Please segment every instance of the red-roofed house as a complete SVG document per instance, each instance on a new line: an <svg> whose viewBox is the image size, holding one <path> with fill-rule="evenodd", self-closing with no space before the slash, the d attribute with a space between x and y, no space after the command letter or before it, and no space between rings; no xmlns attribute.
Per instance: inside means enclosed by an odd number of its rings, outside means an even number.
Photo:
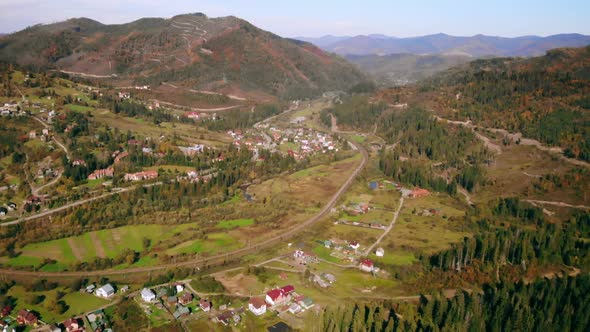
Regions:
<svg viewBox="0 0 590 332"><path fill-rule="evenodd" d="M36 325L38 321L38 317L33 313L27 310L23 309L21 309L18 314L17 319L17 323L21 325Z"/></svg>
<svg viewBox="0 0 590 332"><path fill-rule="evenodd" d="M211 303L209 301L202 299L199 301L199 305L201 309L205 312L209 312L211 308Z"/></svg>
<svg viewBox="0 0 590 332"><path fill-rule="evenodd" d="M373 262L369 259L363 259L360 264L360 268L362 271L369 272L373 272L374 268L374 266Z"/></svg>
<svg viewBox="0 0 590 332"><path fill-rule="evenodd" d="M63 322L63 325L66 330L66 332L82 332L85 330L84 329L78 320L74 318L70 318Z"/></svg>
<svg viewBox="0 0 590 332"><path fill-rule="evenodd" d="M287 285L282 288L278 289L274 289L266 293L266 301L269 305L274 306L274 305L283 303L289 301L290 297L290 296L294 291L294 287L291 285Z"/></svg>
<svg viewBox="0 0 590 332"><path fill-rule="evenodd" d="M99 179L106 177L113 177L114 173L114 169L112 167L108 167L110 168L96 170L88 176L89 181L90 180L94 180Z"/></svg>
<svg viewBox="0 0 590 332"><path fill-rule="evenodd" d="M146 171L134 173L129 173L125 174L124 179L127 181L137 181L154 179L158 177L158 172L156 171L150 170L152 171Z"/></svg>
<svg viewBox="0 0 590 332"><path fill-rule="evenodd" d="M266 313L266 305L265 300L261 299L263 298L254 297L250 299L248 309L253 313L258 316L263 314Z"/></svg>
<svg viewBox="0 0 590 332"><path fill-rule="evenodd" d="M410 194L409 195L410 197L415 198L425 197L429 195L430 193L428 190L419 188L415 188L417 189L412 190Z"/></svg>
<svg viewBox="0 0 590 332"><path fill-rule="evenodd" d="M198 112L194 112L195 111L191 112L187 112L183 115L186 117L190 119L199 120L201 116L200 115Z"/></svg>

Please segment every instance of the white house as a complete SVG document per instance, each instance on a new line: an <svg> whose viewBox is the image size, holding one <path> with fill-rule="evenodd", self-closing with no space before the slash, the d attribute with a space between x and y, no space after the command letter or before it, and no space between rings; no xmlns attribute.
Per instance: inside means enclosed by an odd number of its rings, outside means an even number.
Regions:
<svg viewBox="0 0 590 332"><path fill-rule="evenodd" d="M264 299L256 297L254 297L250 299L248 307L250 311L254 314L258 316L262 315L267 312L266 311L266 304Z"/></svg>
<svg viewBox="0 0 590 332"><path fill-rule="evenodd" d="M155 294L151 289L145 288L141 290L141 296L143 301L148 303L153 301L156 299L156 295Z"/></svg>
<svg viewBox="0 0 590 332"><path fill-rule="evenodd" d="M184 286L182 284L178 284L174 287L176 288L176 292L179 293L183 291L184 290Z"/></svg>
<svg viewBox="0 0 590 332"><path fill-rule="evenodd" d="M377 249L375 254L376 254L377 257L383 257L384 255L384 249L380 247L380 248Z"/></svg>
<svg viewBox="0 0 590 332"><path fill-rule="evenodd" d="M107 298L115 294L115 291L112 285L110 284L105 284L105 285L99 288L95 291L95 295L99 297L106 298Z"/></svg>

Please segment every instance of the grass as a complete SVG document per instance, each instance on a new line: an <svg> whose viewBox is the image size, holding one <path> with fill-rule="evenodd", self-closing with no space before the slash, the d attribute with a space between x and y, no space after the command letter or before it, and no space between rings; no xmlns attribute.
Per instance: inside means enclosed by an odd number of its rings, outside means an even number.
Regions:
<svg viewBox="0 0 590 332"><path fill-rule="evenodd" d="M190 171L195 171L195 168L190 166L186 166L168 165L162 165L158 166L153 166L144 168L144 170L151 170L158 171L161 169L167 172L176 173L176 172L181 173L186 173Z"/></svg>
<svg viewBox="0 0 590 332"><path fill-rule="evenodd" d="M21 286L14 286L8 290L6 295L11 296L17 299L17 303L13 311L15 313L22 309L33 310L39 312L43 321L50 323L60 322L70 317L76 316L91 311L110 302L108 301L86 293L72 292L65 295L61 300L65 301L69 307L67 311L62 314L57 313L47 309L43 302L36 304L29 304L24 301L26 294L33 294L39 296L43 296L47 297L52 296L58 291L68 292L68 290L64 288L56 289L50 291L38 292L30 292Z"/></svg>
<svg viewBox="0 0 590 332"><path fill-rule="evenodd" d="M335 263L341 263L343 262L339 259L330 255L332 251L332 250L322 245L317 245L313 250L314 253L320 258L327 261Z"/></svg>
<svg viewBox="0 0 590 332"><path fill-rule="evenodd" d="M351 139L356 142L358 143L362 143L367 139L363 136L358 135L354 135L350 137L352 138Z"/></svg>
<svg viewBox="0 0 590 332"><path fill-rule="evenodd" d="M236 220L232 220L222 221L217 224L216 228L229 229L227 230L234 229L240 227L244 227L252 225L254 223L254 219L238 219Z"/></svg>
<svg viewBox="0 0 590 332"><path fill-rule="evenodd" d="M369 258L376 262L378 262L390 265L400 265L398 266L406 265L410 265L414 263L417 259L412 252L399 251L389 252L385 251L384 257L378 257L374 254L370 254Z"/></svg>
<svg viewBox="0 0 590 332"><path fill-rule="evenodd" d="M54 264L44 267L49 270L63 270L65 266L78 262L75 252L81 255L82 261L90 261L103 251L106 257L113 258L119 255L126 249L137 251L143 251L143 238L151 239L152 244L159 240L171 239L175 233L181 232L198 225L194 223L173 226L159 225L133 225L91 232L76 236L49 241L29 244L19 250L23 253L17 257L9 259L6 263L11 266L19 267L28 266L38 266L44 258L56 260L59 264ZM157 261L145 259L140 264L153 264Z"/></svg>
<svg viewBox="0 0 590 332"><path fill-rule="evenodd" d="M105 109L97 109L92 112L95 121L118 129L123 132L131 131L141 136L156 138L162 136L171 137L176 134L184 141L188 144L199 143L209 146L220 147L226 147L226 143L231 143L230 137L222 133L212 132L194 125L181 123L162 123L158 125L145 121L139 121L135 118L127 117L114 114Z"/></svg>
<svg viewBox="0 0 590 332"><path fill-rule="evenodd" d="M200 240L195 240L187 241L178 245L177 246L166 251L167 254L173 254L171 255L180 254L203 253L223 252L235 249L240 247L241 243L230 235L226 233L215 233L211 234L208 234L206 239Z"/></svg>
<svg viewBox="0 0 590 332"><path fill-rule="evenodd" d="M69 104L64 106L71 111L81 112L85 112L93 110L95 108L91 107L85 106L73 104Z"/></svg>

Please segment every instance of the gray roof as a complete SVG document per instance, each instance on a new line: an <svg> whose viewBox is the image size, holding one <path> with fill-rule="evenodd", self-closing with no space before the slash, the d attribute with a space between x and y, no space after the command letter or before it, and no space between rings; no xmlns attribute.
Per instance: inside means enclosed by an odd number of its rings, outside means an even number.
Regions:
<svg viewBox="0 0 590 332"><path fill-rule="evenodd" d="M186 307L182 306L178 306L176 311L175 311L173 315L175 319L177 319L181 316L185 314L189 314L190 312L190 310Z"/></svg>
<svg viewBox="0 0 590 332"><path fill-rule="evenodd" d="M101 289L107 294L113 294L116 292L111 284L106 284L100 288L99 287L99 291Z"/></svg>
<svg viewBox="0 0 590 332"><path fill-rule="evenodd" d="M151 289L145 288L143 290L142 288L141 295L142 297L146 297L155 296L154 292Z"/></svg>

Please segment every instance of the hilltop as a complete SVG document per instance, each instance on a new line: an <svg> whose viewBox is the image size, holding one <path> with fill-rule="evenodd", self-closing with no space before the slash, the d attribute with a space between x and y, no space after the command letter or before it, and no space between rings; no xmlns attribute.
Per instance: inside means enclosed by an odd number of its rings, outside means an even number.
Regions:
<svg viewBox="0 0 590 332"><path fill-rule="evenodd" d="M436 106L444 115L463 120L469 120L488 127L503 128L513 132L520 132L526 137L533 138L550 145L562 148L566 156L590 161L590 133L588 126L590 115L590 46L582 48L569 48L549 50L545 56L527 59L517 58L499 58L474 61L448 70L422 83L421 87L423 91L439 91Z"/></svg>
<svg viewBox="0 0 590 332"><path fill-rule="evenodd" d="M362 35L351 37L337 37L329 36L318 38L309 38L301 37L301 39L315 44L327 51L343 55L398 54L402 53L419 54L445 54L462 55L475 57L492 56L540 56L550 49L564 47L580 47L590 44L590 36L578 34L559 34L545 37L535 36L524 36L511 38L494 36L478 35L466 37L454 36L441 33L423 36L403 38L391 37L383 35Z"/></svg>
<svg viewBox="0 0 590 332"><path fill-rule="evenodd" d="M176 83L192 88L242 94L257 93L288 98L296 98L315 95L324 91L346 89L362 79L362 74L344 60L334 55L329 55L312 44L282 38L235 17L210 18L201 13L176 16L170 19L154 18L145 18L126 24L108 25L86 18L77 18L49 25L36 25L15 33L0 37L0 61L14 63L28 68L61 70L81 74L90 77L113 80L115 84L145 84L156 85L163 82Z"/></svg>

